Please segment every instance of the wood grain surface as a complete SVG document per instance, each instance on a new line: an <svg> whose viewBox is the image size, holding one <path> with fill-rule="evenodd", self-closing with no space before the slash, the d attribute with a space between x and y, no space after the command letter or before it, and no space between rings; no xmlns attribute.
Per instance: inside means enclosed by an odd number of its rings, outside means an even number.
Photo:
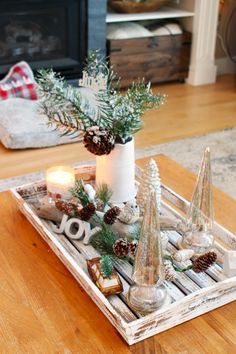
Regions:
<svg viewBox="0 0 236 354"><path fill-rule="evenodd" d="M18 210L9 192L0 193L1 210L0 241L0 259L1 263L0 272L0 353L190 353L236 353L236 302L232 303L176 327L130 347L124 341L88 296L81 288L33 227ZM158 156L158 161L163 182L171 187L188 199L191 195L195 178L193 174L188 172L177 164L163 156ZM215 188L214 193L216 220L221 223L232 231L236 232L236 223L235 214L236 202ZM138 162L141 166L148 160L143 159Z"/></svg>
<svg viewBox="0 0 236 354"><path fill-rule="evenodd" d="M176 83L154 86L154 91L168 94L166 105L157 110L152 110L147 112L144 117L145 127L135 137L136 148L143 148L148 146L189 137L208 133L214 131L236 126L236 95L235 80L233 75L225 75L217 79L217 83L213 84L195 87L187 84ZM0 143L0 178L4 178L21 175L40 170L59 164L66 165L72 164L83 160L94 159L94 157L84 148L82 143L73 143L49 148L39 149L17 150L7 150Z"/></svg>

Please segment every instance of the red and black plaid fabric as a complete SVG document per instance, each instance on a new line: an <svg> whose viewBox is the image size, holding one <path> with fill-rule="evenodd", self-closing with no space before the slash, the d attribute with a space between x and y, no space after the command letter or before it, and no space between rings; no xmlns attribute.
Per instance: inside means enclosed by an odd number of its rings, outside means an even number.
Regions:
<svg viewBox="0 0 236 354"><path fill-rule="evenodd" d="M18 97L34 100L38 99L37 98L36 91L36 84L33 73L31 69L27 63L22 61L13 66L8 73L4 79L0 81L0 100L4 100L9 98Z"/></svg>

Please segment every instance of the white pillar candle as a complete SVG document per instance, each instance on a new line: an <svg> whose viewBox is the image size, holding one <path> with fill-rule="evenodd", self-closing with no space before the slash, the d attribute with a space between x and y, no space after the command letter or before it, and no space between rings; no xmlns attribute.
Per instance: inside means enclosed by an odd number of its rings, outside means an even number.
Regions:
<svg viewBox="0 0 236 354"><path fill-rule="evenodd" d="M63 166L56 166L51 168L46 171L46 180L48 196L52 198L55 198L70 199L72 195L71 194L70 189L74 187L75 183L75 176L74 169L72 168L67 167Z"/></svg>

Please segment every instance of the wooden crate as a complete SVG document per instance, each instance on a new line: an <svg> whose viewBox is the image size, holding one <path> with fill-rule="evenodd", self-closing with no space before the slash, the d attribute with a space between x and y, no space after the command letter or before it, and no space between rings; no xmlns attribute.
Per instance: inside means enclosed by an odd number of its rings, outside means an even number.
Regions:
<svg viewBox="0 0 236 354"><path fill-rule="evenodd" d="M191 34L187 32L179 35L160 36L118 40L108 40L107 43L110 63L121 79L121 87L129 86L135 80L144 78L146 82L157 83L178 80L183 81L188 75L190 59L191 41Z"/></svg>
<svg viewBox="0 0 236 354"><path fill-rule="evenodd" d="M153 313L143 316L131 310L127 304L126 297L129 287L132 283L132 264L116 261L114 265L121 278L124 290L122 294L105 297L92 281L87 271L86 260L98 256L98 252L90 245L84 245L82 241L68 239L65 235L52 232L52 222L41 219L35 214L30 201L32 195L45 192L45 182L40 182L11 189L20 209L80 284L122 336L130 345L175 326L235 300L236 296L236 277L228 278L222 268L222 260L225 252L229 249L236 250L236 236L215 222L213 232L216 238L215 249L218 255L217 263L203 273L198 274L190 270L184 273L179 273L177 278L173 283L166 280L164 284L171 299L171 303ZM163 214L169 216L171 215L178 219L183 219L183 213L187 210L189 203L163 184L162 189L163 200L162 205ZM176 250L178 240L182 237L177 231L165 231L169 236L168 251ZM85 175L90 175L94 177L95 167L87 167ZM137 176L141 169L137 168ZM77 169L80 175L81 169Z"/></svg>

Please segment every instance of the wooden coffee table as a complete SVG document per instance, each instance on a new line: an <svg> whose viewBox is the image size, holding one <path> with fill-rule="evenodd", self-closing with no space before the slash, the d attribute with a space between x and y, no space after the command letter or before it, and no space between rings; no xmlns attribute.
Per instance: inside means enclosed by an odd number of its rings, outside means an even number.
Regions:
<svg viewBox="0 0 236 354"><path fill-rule="evenodd" d="M0 214L1 218L0 235L0 353L124 353L212 353L236 353L236 302L231 303L141 342L130 347L126 344L119 334L54 254L38 233L17 208L14 200L9 192L0 193ZM162 181L184 197L190 199L196 177L176 163L164 156L154 156L159 165ZM217 221L230 230L236 233L236 201L215 188L214 195L215 217ZM149 159L143 159L136 162L142 167Z"/></svg>

